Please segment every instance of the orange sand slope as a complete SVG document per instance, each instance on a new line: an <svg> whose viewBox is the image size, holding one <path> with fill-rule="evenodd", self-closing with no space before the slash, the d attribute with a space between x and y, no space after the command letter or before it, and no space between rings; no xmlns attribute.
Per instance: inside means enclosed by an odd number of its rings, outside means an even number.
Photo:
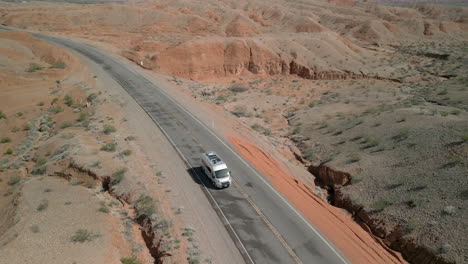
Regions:
<svg viewBox="0 0 468 264"><path fill-rule="evenodd" d="M296 180L290 175L274 160L269 155L253 145L236 137L229 136L228 138L239 153L257 169L269 178L271 182L282 194L286 198L330 240L341 250L346 257L354 263L406 263L400 253L395 252L390 249L381 241L364 230L348 215L339 209L332 206L323 201L304 185Z"/></svg>

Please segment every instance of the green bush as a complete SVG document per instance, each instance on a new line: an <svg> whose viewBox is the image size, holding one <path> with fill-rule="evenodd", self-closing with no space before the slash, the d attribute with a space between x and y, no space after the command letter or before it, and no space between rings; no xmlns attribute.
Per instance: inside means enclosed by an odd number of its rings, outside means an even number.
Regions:
<svg viewBox="0 0 468 264"><path fill-rule="evenodd" d="M0 112L0 121L2 119L6 119L7 118L5 114L1 111Z"/></svg>
<svg viewBox="0 0 468 264"><path fill-rule="evenodd" d="M468 142L468 134L467 134L460 136L461 140L464 142Z"/></svg>
<svg viewBox="0 0 468 264"><path fill-rule="evenodd" d="M71 237L71 241L73 242L77 242L82 243L92 241L98 235L95 235L91 232L85 229L80 229L75 232L75 234Z"/></svg>
<svg viewBox="0 0 468 264"><path fill-rule="evenodd" d="M70 108L73 104L73 100L71 96L70 95L66 95L64 98L64 101L65 105L69 106Z"/></svg>
<svg viewBox="0 0 468 264"><path fill-rule="evenodd" d="M253 116L251 114L247 112L246 107L242 106L238 106L240 105L236 106L235 106L233 111L231 111L231 113L238 117L249 117Z"/></svg>
<svg viewBox="0 0 468 264"><path fill-rule="evenodd" d="M38 205L36 209L40 212L45 210L46 209L47 209L49 202L48 204L48 200L44 199L43 199L39 205Z"/></svg>
<svg viewBox="0 0 468 264"><path fill-rule="evenodd" d="M103 151L110 152L114 152L116 149L117 144L115 143L108 143L104 145L103 145L100 150Z"/></svg>
<svg viewBox="0 0 468 264"><path fill-rule="evenodd" d="M61 124L60 128L63 129L70 127L71 127L74 125L70 122L65 122Z"/></svg>
<svg viewBox="0 0 468 264"><path fill-rule="evenodd" d="M77 121L82 122L86 120L88 115L86 112L82 112L82 114L81 112L77 120Z"/></svg>
<svg viewBox="0 0 468 264"><path fill-rule="evenodd" d="M240 85L235 85L228 88L228 89L233 92L238 93L244 92L250 89L246 88L248 87L238 86Z"/></svg>
<svg viewBox="0 0 468 264"><path fill-rule="evenodd" d="M6 143L11 142L11 138L7 137L4 137L0 139L0 143Z"/></svg>
<svg viewBox="0 0 468 264"><path fill-rule="evenodd" d="M136 139L134 136L128 136L123 140L128 141L132 141Z"/></svg>
<svg viewBox="0 0 468 264"><path fill-rule="evenodd" d="M216 101L227 101L227 97L224 95L219 95L216 99Z"/></svg>
<svg viewBox="0 0 468 264"><path fill-rule="evenodd" d="M448 92L447 89L445 89L441 90L441 91L436 94L438 95L447 95Z"/></svg>
<svg viewBox="0 0 468 264"><path fill-rule="evenodd" d="M39 102L38 101L37 106L43 106L44 104L44 102Z"/></svg>
<svg viewBox="0 0 468 264"><path fill-rule="evenodd" d="M116 185L120 183L123 179L125 175L126 171L127 173L127 168L120 168L112 174L111 185Z"/></svg>
<svg viewBox="0 0 468 264"><path fill-rule="evenodd" d="M348 162L349 163L354 163L360 161L360 156L356 153L352 153L354 154L351 154L349 159Z"/></svg>
<svg viewBox="0 0 468 264"><path fill-rule="evenodd" d="M38 166L42 166L46 164L47 163L47 159L43 158L39 158L41 159L38 159L37 164Z"/></svg>
<svg viewBox="0 0 468 264"><path fill-rule="evenodd" d="M131 256L133 257L129 257L121 258L120 260L122 264L141 264L137 259L135 256Z"/></svg>
<svg viewBox="0 0 468 264"><path fill-rule="evenodd" d="M256 131L260 131L262 127L258 124L255 124L251 126L252 129Z"/></svg>
<svg viewBox="0 0 468 264"><path fill-rule="evenodd" d="M23 131L27 131L31 130L31 126L28 124L24 124L26 125L23 125L22 129Z"/></svg>
<svg viewBox="0 0 468 264"><path fill-rule="evenodd" d="M360 172L352 176L351 180L351 184L356 184L362 181L364 177L364 173L362 172Z"/></svg>
<svg viewBox="0 0 468 264"><path fill-rule="evenodd" d="M42 67L35 63L31 63L29 66L29 68L25 71L30 72L34 72L42 69Z"/></svg>
<svg viewBox="0 0 468 264"><path fill-rule="evenodd" d="M109 213L110 211L110 210L103 201L101 204L101 207L97 210L100 212L105 213Z"/></svg>
<svg viewBox="0 0 468 264"><path fill-rule="evenodd" d="M18 184L21 180L22 179L18 176L10 176L8 181L7 184L11 186L14 185Z"/></svg>
<svg viewBox="0 0 468 264"><path fill-rule="evenodd" d="M52 106L47 110L50 112L56 114L64 111L63 107L56 105L58 106Z"/></svg>
<svg viewBox="0 0 468 264"><path fill-rule="evenodd" d="M54 68L63 69L67 66L66 65L62 60L59 60L57 61L53 64L52 65L50 68Z"/></svg>
<svg viewBox="0 0 468 264"><path fill-rule="evenodd" d="M13 154L13 150L10 148L8 148L5 152L4 154L9 155Z"/></svg>
<svg viewBox="0 0 468 264"><path fill-rule="evenodd" d="M143 216L148 216L148 217L155 213L154 201L151 197L145 194L141 194L134 204L134 208L136 209L138 217Z"/></svg>
<svg viewBox="0 0 468 264"><path fill-rule="evenodd" d="M32 225L30 228L33 233L39 233L40 231L40 229L38 225Z"/></svg>
<svg viewBox="0 0 468 264"><path fill-rule="evenodd" d="M116 128L113 126L106 124L105 126L104 124L103 133L107 135L108 135L114 132L116 132Z"/></svg>
<svg viewBox="0 0 468 264"><path fill-rule="evenodd" d="M290 135L294 135L299 133L301 130L301 128L299 127L297 127L293 129L290 133Z"/></svg>
<svg viewBox="0 0 468 264"><path fill-rule="evenodd" d="M18 112L16 115L19 117L23 116L23 113L22 112Z"/></svg>
<svg viewBox="0 0 468 264"><path fill-rule="evenodd" d="M392 137L393 140L398 141L402 141L407 139L409 135L409 130L408 128L404 128L400 130L396 135Z"/></svg>
<svg viewBox="0 0 468 264"><path fill-rule="evenodd" d="M96 99L98 95L94 93L91 93L89 96L88 94L87 101L92 102Z"/></svg>
<svg viewBox="0 0 468 264"><path fill-rule="evenodd" d="M394 203L385 199L381 199L374 203L373 209L378 212L382 211L389 206L393 204Z"/></svg>
<svg viewBox="0 0 468 264"><path fill-rule="evenodd" d="M45 166L40 166L33 169L31 172L33 175L43 175L45 174L47 170L47 166L43 165Z"/></svg>

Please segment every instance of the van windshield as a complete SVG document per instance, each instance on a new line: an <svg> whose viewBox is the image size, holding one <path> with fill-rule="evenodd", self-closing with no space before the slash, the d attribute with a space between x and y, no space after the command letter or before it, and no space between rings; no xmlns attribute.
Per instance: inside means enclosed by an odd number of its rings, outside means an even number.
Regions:
<svg viewBox="0 0 468 264"><path fill-rule="evenodd" d="M229 176L229 172L228 169L224 169L216 171L215 172L215 177L218 178L223 178Z"/></svg>

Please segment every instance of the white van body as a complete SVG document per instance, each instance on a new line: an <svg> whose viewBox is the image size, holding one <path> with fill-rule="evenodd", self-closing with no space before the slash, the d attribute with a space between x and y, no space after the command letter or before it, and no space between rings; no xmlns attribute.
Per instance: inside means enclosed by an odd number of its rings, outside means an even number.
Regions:
<svg viewBox="0 0 468 264"><path fill-rule="evenodd" d="M228 170L227 166L219 157L215 152L209 151L211 152L201 153L202 167L204 172L217 188L225 188L230 186L232 182L229 169Z"/></svg>

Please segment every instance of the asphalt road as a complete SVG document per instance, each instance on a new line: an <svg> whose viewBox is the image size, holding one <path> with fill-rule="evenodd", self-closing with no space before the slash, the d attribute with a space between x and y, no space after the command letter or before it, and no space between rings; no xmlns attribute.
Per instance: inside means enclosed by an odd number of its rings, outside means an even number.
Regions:
<svg viewBox="0 0 468 264"><path fill-rule="evenodd" d="M247 263L350 263L347 259L309 222L273 188L263 176L246 162L225 142L194 116L157 86L126 65L101 51L88 45L65 39L38 34L33 35L50 42L73 50L87 57L99 65L135 99L161 129L175 147L180 156L174 159L183 158L193 178L187 180L199 185L201 190L205 192L212 204L213 208L221 219ZM200 169L199 153L212 149L216 151L227 164L232 172L234 183L230 188L219 190L215 189ZM11 28L0 26L0 29L11 30Z"/></svg>

